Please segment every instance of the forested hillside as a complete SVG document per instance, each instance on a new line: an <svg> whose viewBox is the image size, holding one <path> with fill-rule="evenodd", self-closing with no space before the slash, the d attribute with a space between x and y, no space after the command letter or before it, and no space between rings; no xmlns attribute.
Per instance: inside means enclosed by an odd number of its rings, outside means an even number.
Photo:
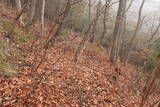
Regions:
<svg viewBox="0 0 160 107"><path fill-rule="evenodd" d="M135 11L137 11L136 18L138 19L129 19L130 15L136 16L130 11L137 1L135 0L60 0L0 0L0 107L83 107L160 107L160 42L159 33L160 23L158 15L152 16L145 16L143 13L145 4L148 0L141 0L140 5Z"/></svg>

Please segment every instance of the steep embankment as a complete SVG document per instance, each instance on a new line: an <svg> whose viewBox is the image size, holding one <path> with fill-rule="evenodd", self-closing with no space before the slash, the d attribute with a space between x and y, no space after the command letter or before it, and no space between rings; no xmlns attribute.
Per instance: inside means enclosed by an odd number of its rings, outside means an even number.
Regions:
<svg viewBox="0 0 160 107"><path fill-rule="evenodd" d="M50 48L47 52L47 56L39 68L37 72L32 71L32 67L37 65L39 63L32 63L39 61L41 57L43 52L37 53L37 45L34 45L32 53L30 50L30 48L33 42L31 38L29 38L33 36L32 33L26 33L21 27L17 27L21 29L19 29L14 31L15 40L13 44L9 46L22 51L18 52L23 56L23 60L17 60L13 59L11 63L16 62L17 65L19 65L19 75L15 77L5 79L0 76L0 106L16 106L39 107L44 106L61 107L125 107L137 107L140 102L140 98L133 94L131 90L132 68L131 66L125 67L122 64L120 68L120 73L116 73L114 66L110 62L107 55L103 48L98 46L94 44L89 44L83 52L78 63L76 64L72 62L73 56L74 58L74 53L80 42L82 38L78 37L73 40L73 38L78 34L72 33L65 34L65 37L59 38L55 46ZM8 13L5 13L8 17L13 15L12 10L5 11L1 9L0 10ZM2 38L7 31L3 29L3 32L1 31L0 35ZM37 31L37 27L34 28L36 32Z"/></svg>

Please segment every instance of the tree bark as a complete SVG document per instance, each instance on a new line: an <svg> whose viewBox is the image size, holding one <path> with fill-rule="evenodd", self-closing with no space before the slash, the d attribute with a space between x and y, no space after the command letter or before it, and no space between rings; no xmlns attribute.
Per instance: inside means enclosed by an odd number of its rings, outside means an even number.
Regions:
<svg viewBox="0 0 160 107"><path fill-rule="evenodd" d="M42 6L41 17L41 29L42 33L41 31L41 36L45 35L44 34L44 18L45 10L45 6L46 0L43 0Z"/></svg>
<svg viewBox="0 0 160 107"><path fill-rule="evenodd" d="M89 5L88 3L89 11L89 20L91 20L91 0L89 0Z"/></svg>
<svg viewBox="0 0 160 107"><path fill-rule="evenodd" d="M29 18L28 25L31 25L33 21L35 15L36 7L36 0L32 0L31 5L31 9L29 14Z"/></svg>
<svg viewBox="0 0 160 107"><path fill-rule="evenodd" d="M21 14L20 13L22 10L21 0L15 0L17 9L17 14ZM22 25L23 23L22 16L20 18L19 16L19 21Z"/></svg>
<svg viewBox="0 0 160 107"><path fill-rule="evenodd" d="M126 0L119 0L119 4L116 20L115 25L114 32L112 40L111 48L110 59L113 64L116 64L117 60L117 56L118 48L117 46L118 42L118 38L121 36L122 30L121 28L123 28L123 24L125 17L124 19L126 7Z"/></svg>

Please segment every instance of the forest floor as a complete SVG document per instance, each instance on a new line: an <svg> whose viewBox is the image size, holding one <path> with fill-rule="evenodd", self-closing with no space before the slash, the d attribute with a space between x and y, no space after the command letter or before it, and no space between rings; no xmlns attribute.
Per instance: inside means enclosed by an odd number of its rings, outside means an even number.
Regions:
<svg viewBox="0 0 160 107"><path fill-rule="evenodd" d="M22 56L24 58L17 58L8 60L13 65L17 65L19 69L18 70L18 75L11 77L0 77L0 106L11 107L50 107L114 107L137 107L141 101L141 97L132 92L132 82L134 70L131 65L124 66L123 64L120 65L119 72L116 71L114 67L109 60L108 56L103 47L97 45L90 42L83 51L81 56L76 64L72 62L73 56L74 58L74 53L78 46L82 38L78 37L74 38L77 34L77 33L70 32L59 38L56 43L54 47L50 47L47 52L47 56L37 71L33 71L32 68L38 65L44 51L40 52L37 52L37 43L33 46L31 52L31 46L34 40L27 39L16 39L16 43L9 43L10 49L15 49L19 50L13 54ZM9 9L4 8L0 8L0 15L5 17L2 22L11 21L15 16L15 10L8 8ZM30 32L22 30L22 31L18 29L19 34L25 36L29 34L35 35L39 34L40 30L37 23ZM0 29L0 37L4 38L6 37L2 37L7 33L7 29ZM17 36L17 33L13 34ZM147 107L149 103L147 103L146 106ZM19 28L21 28L18 24Z"/></svg>

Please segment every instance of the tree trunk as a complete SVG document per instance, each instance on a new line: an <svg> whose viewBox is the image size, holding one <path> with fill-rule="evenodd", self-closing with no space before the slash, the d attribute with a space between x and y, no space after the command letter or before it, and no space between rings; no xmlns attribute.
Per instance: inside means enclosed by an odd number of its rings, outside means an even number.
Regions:
<svg viewBox="0 0 160 107"><path fill-rule="evenodd" d="M91 20L91 0L89 0L89 5L88 3L89 9L89 20Z"/></svg>
<svg viewBox="0 0 160 107"><path fill-rule="evenodd" d="M15 0L16 2L17 12L19 15L22 10L21 0ZM23 23L22 16L20 18L19 16L19 21L22 25Z"/></svg>
<svg viewBox="0 0 160 107"><path fill-rule="evenodd" d="M45 35L44 34L44 19L45 7L46 0L43 0L42 6L41 17L41 32L42 30L41 34L43 34L41 36Z"/></svg>
<svg viewBox="0 0 160 107"><path fill-rule="evenodd" d="M92 31L90 34L90 30L91 31L93 26L97 19L97 17L99 17L103 12L104 7L100 8L99 7L99 12L97 12L97 13L93 19L91 21L86 30L86 27L82 33L82 35L85 35L80 43L80 44L77 49L75 53L73 61L76 62L77 62L81 54L81 52L85 47L89 41L90 40L91 40L92 35Z"/></svg>
<svg viewBox="0 0 160 107"><path fill-rule="evenodd" d="M31 5L31 9L29 15L29 20L28 25L31 25L33 21L34 15L35 17L36 4L36 0L32 0Z"/></svg>
<svg viewBox="0 0 160 107"><path fill-rule="evenodd" d="M53 45L55 44L56 40L59 35L58 35L66 18L68 16L70 9L72 5L71 3L73 2L71 0L67 0L67 3L64 11L58 15L58 17L56 21L60 23L57 24L57 28L58 27L56 31L49 41L47 41Z"/></svg>
<svg viewBox="0 0 160 107"><path fill-rule="evenodd" d="M105 6L105 8L103 18L103 31L102 35L100 39L100 43L104 42L103 41L104 36L105 38L106 30L106 19L108 6ZM107 3L109 1L106 1L106 5Z"/></svg>
<svg viewBox="0 0 160 107"><path fill-rule="evenodd" d="M113 64L116 64L117 60L117 55L118 49L117 45L118 43L118 39L121 35L123 26L123 24L125 17L124 19L125 14L126 2L126 0L120 0L119 3L119 4L116 20L115 25L114 32L112 40L111 48L110 59Z"/></svg>
<svg viewBox="0 0 160 107"><path fill-rule="evenodd" d="M90 40L90 42L94 42L95 37L95 33L97 29L97 27L99 16L101 5L101 0L99 0L96 12L96 16L95 20L93 24L91 37Z"/></svg>

